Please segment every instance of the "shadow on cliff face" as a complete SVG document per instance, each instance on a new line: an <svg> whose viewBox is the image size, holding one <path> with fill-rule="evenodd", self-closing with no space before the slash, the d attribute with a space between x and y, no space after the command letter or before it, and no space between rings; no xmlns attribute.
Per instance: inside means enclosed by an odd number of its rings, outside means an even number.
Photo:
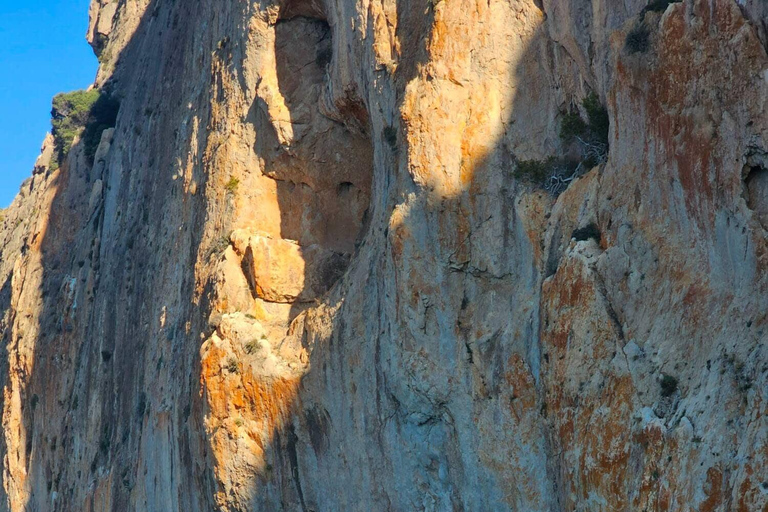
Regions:
<svg viewBox="0 0 768 512"><path fill-rule="evenodd" d="M35 328L19 337L39 336L19 355L26 373L11 369L13 389L6 386L6 398L19 401L20 439L27 439L18 461L9 461L10 446L6 448L5 484L17 490L12 510L211 510L214 478L206 469L199 396L200 367L197 335L208 328L198 309L205 309L206 291L196 291L194 271L204 234L197 229L213 214L206 206L202 159L209 102L185 76L208 76L211 55L199 49L216 45L184 19L214 19L212 7L150 0L135 32L117 59L116 74L104 87L122 101L114 134L105 133L93 167L84 159L82 143L74 144L60 170L49 171L50 211L47 224L32 233L29 253L40 257L39 265L32 266L22 292L31 311L39 310Z"/></svg>
<svg viewBox="0 0 768 512"><path fill-rule="evenodd" d="M549 201L543 193L526 194L513 176L516 155L543 159L558 148L554 121L566 97L551 98L543 92L552 55L539 31L544 16L533 4L524 6L519 26L487 28L510 14L481 6L468 19L464 8L443 4L435 9L398 1L400 52L393 80L395 112L385 99L369 94L355 111L380 113L363 129L370 134L374 165L371 223L340 286L323 299L338 307L332 333L298 332L310 352L309 372L302 377L297 396L289 397L290 418L274 431L272 446L265 451L268 471L258 479L250 506L288 510L339 510L396 509L407 504L415 509L466 510L554 507L556 482L547 465L546 437L539 410L538 288L541 280L539 248ZM310 55L314 52L290 46L297 36L305 46L313 43L304 30L319 23L301 18L278 23L276 46L278 76L295 131L307 128L308 110L322 108L311 93L296 94L294 69L307 69L290 63L296 54ZM478 66L490 65L487 73L478 72L459 57L476 51L485 30L490 38L503 34L510 39ZM317 236L323 225L307 224L304 233L292 227L299 218L294 196L280 195L284 233ZM498 425L515 425L500 432ZM512 95L509 81L518 86Z"/></svg>
<svg viewBox="0 0 768 512"><path fill-rule="evenodd" d="M12 315L8 317L0 319L0 329L2 348L0 352L0 382L3 389L8 389L10 378L10 355L9 350L11 342L12 331L12 327L14 320ZM10 274L0 288L0 311L9 312L11 307L11 295L12 277ZM8 454L9 448L7 441L7 434L0 436L0 454ZM0 503L9 504L9 499L7 485L3 485L0 489ZM7 407L3 398L2 402L3 410ZM2 250L0 250L0 257L2 257ZM4 477L8 474L4 472Z"/></svg>

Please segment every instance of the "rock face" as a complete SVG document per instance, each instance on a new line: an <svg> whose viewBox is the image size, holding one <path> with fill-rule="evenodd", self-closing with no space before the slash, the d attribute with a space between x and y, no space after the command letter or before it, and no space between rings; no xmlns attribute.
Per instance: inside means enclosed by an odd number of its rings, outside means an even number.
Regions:
<svg viewBox="0 0 768 512"><path fill-rule="evenodd" d="M88 36L102 63L95 85L121 101L116 127L104 131L92 166L77 140L61 166L51 166L53 139L47 139L32 176L0 221L0 298L3 484L0 509L14 511L409 510L622 511L768 511L768 65L765 3L727 0L611 4L602 0L437 0L422 3L387 0L198 1L92 0ZM606 106L610 121L608 159L577 178L557 198L520 178L518 163L567 154L559 128L590 94Z"/></svg>

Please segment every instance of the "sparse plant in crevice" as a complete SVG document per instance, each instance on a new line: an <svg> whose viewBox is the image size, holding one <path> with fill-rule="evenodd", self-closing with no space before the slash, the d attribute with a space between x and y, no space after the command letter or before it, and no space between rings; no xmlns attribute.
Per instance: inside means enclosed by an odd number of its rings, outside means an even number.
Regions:
<svg viewBox="0 0 768 512"><path fill-rule="evenodd" d="M559 135L562 141L567 143L572 141L575 137L581 137L587 130L587 125L581 117L577 110L562 114L562 116Z"/></svg>
<svg viewBox="0 0 768 512"><path fill-rule="evenodd" d="M624 48L627 54L631 55L639 53L645 53L650 49L651 41L651 30L646 19L646 14L650 12L659 13L664 13L671 4L680 2L683 0L653 0L642 9L635 23L626 36Z"/></svg>
<svg viewBox="0 0 768 512"><path fill-rule="evenodd" d="M245 344L244 349L247 354L253 354L258 351L260 346L258 340L254 339Z"/></svg>
<svg viewBox="0 0 768 512"><path fill-rule="evenodd" d="M555 164L556 159L554 157L550 157L546 160L519 160L513 174L517 179L531 183L538 184L544 183L549 175L550 171Z"/></svg>
<svg viewBox="0 0 768 512"><path fill-rule="evenodd" d="M565 112L561 121L560 139L566 144L577 142L580 148L583 161L593 160L595 165L606 160L608 150L609 118L607 110L602 104L596 94L592 92L582 100L582 106L587 115L587 121L583 120L577 111Z"/></svg>
<svg viewBox="0 0 768 512"><path fill-rule="evenodd" d="M230 357L227 361L226 368L228 372L235 374L239 373L239 368L237 360L233 357Z"/></svg>
<svg viewBox="0 0 768 512"><path fill-rule="evenodd" d="M609 130L610 126L609 116L606 107L600 101L599 97L593 91L581 102L587 114L588 120L587 126L591 139L601 144L608 145Z"/></svg>
<svg viewBox="0 0 768 512"><path fill-rule="evenodd" d="M230 238L231 240L231 232L224 236L219 237L212 245L210 251L210 255L219 254L225 251L229 247L231 243Z"/></svg>

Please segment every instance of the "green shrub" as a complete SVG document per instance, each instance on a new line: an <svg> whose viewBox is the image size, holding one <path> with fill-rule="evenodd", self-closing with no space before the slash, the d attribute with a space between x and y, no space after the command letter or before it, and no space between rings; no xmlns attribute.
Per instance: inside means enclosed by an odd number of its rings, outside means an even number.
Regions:
<svg viewBox="0 0 768 512"><path fill-rule="evenodd" d="M517 166L513 174L516 179L542 188L556 196L563 192L572 181L583 174L587 170L584 166L583 162L561 158L550 157L545 160L521 160L517 162Z"/></svg>
<svg viewBox="0 0 768 512"><path fill-rule="evenodd" d="M677 379L673 377L668 375L664 375L660 383L661 387L661 392L662 396L667 397L672 396L676 391L678 387L678 383Z"/></svg>
<svg viewBox="0 0 768 512"><path fill-rule="evenodd" d="M610 124L607 109L601 104L598 96L593 91L583 100L582 104L588 116L588 130L595 141L604 144L608 143L609 128Z"/></svg>
<svg viewBox="0 0 768 512"><path fill-rule="evenodd" d="M587 125L582 119L578 112L569 112L564 114L561 122L560 133L560 137L563 142L569 143L576 137L582 137L587 131Z"/></svg>
<svg viewBox="0 0 768 512"><path fill-rule="evenodd" d="M518 161L514 174L517 179L531 183L541 183L546 179L548 171L550 167L549 163L553 157L547 160L522 160Z"/></svg>
<svg viewBox="0 0 768 512"><path fill-rule="evenodd" d="M642 23L638 23L627 34L625 41L625 48L628 54L645 53L650 47L650 33L647 27Z"/></svg>
<svg viewBox="0 0 768 512"><path fill-rule="evenodd" d="M54 138L55 150L50 167L56 170L69 152L76 137L82 134L82 141L85 154L91 165L104 130L115 126L119 105L118 101L96 89L88 91L83 90L58 94L53 98L51 115L52 133Z"/></svg>
<svg viewBox="0 0 768 512"><path fill-rule="evenodd" d="M592 91L587 97L582 100L582 105L587 114L587 123L583 120L578 112L570 112L564 113L561 121L560 134L561 140L565 143L571 143L575 137L586 143L598 143L607 145L608 141L609 125L609 118L607 110L601 103L599 97Z"/></svg>
<svg viewBox="0 0 768 512"><path fill-rule="evenodd" d="M517 179L543 188L554 195L558 195L566 189L572 181L582 175L593 167L605 161L608 153L609 116L607 111L595 93L591 93L581 103L587 115L586 122L577 111L562 113L559 136L564 144L577 144L579 152L578 156L560 157L551 156L545 160L518 160L513 176Z"/></svg>

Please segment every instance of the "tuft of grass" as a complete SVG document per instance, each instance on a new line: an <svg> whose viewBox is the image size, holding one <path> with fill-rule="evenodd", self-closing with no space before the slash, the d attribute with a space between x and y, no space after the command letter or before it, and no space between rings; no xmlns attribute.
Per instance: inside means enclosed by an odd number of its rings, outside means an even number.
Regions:
<svg viewBox="0 0 768 512"><path fill-rule="evenodd" d="M237 178L233 177L232 176L226 184L224 188L228 191L226 192L232 193L236 192L240 183L240 182Z"/></svg>
<svg viewBox="0 0 768 512"><path fill-rule="evenodd" d="M227 362L226 367L227 371L231 373L235 374L239 373L239 368L237 360L233 357L230 357Z"/></svg>
<svg viewBox="0 0 768 512"><path fill-rule="evenodd" d="M247 342L244 348L247 354L252 354L259 350L260 346L257 339L254 339L248 342Z"/></svg>

